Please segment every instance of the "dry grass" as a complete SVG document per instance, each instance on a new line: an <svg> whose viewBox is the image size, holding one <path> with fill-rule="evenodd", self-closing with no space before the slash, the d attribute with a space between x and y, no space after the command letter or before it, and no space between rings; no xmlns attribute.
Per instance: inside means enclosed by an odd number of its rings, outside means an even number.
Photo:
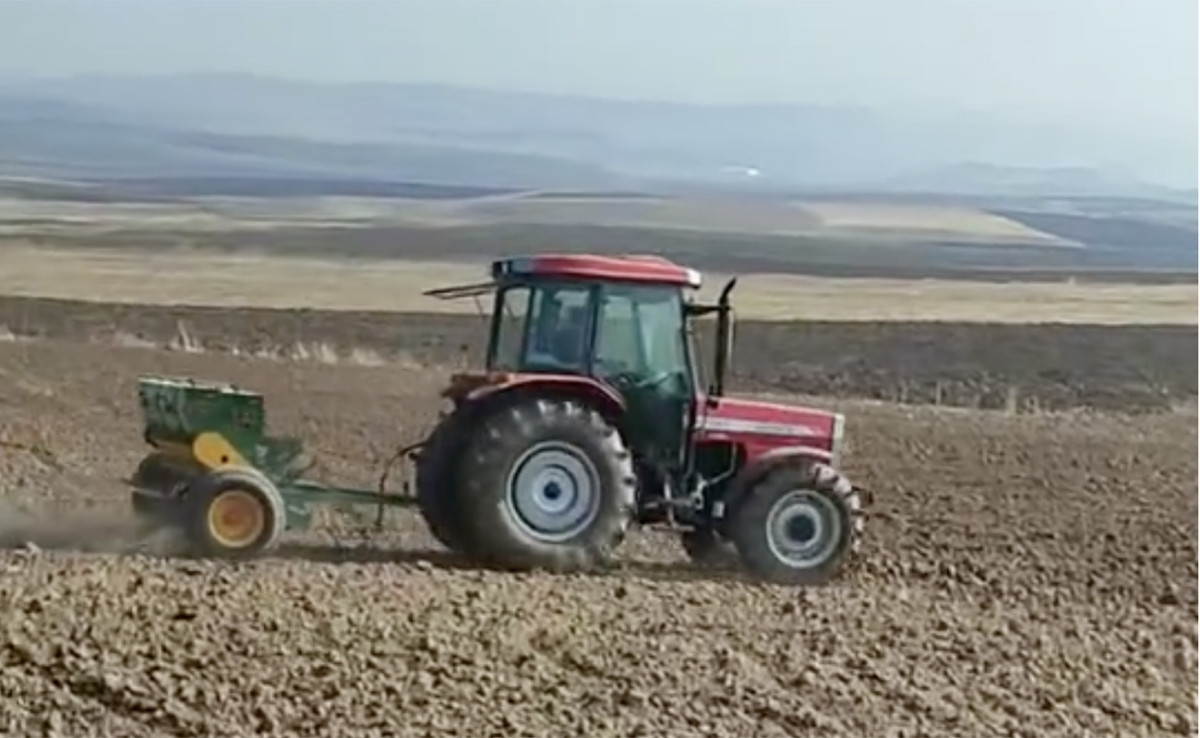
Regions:
<svg viewBox="0 0 1200 738"><path fill-rule="evenodd" d="M714 198L673 199L665 198L547 198L498 198L474 201L462 201L440 205L438 225L543 224L556 225L589 224L606 226L713 232L788 235L812 234L821 229L821 223L803 208L786 203L746 201ZM430 222L434 222L432 209L426 208Z"/></svg>
<svg viewBox="0 0 1200 738"><path fill-rule="evenodd" d="M844 202L764 201L727 197L694 198L538 197L516 194L447 201L354 197L312 197L277 199L217 197L169 204L89 203L0 199L0 232L13 236L96 231L111 228L133 229L171 229L183 232L268 229L289 225L381 225L436 228L505 224L592 225L734 233L821 236L833 238L872 238L886 234L888 243L932 238L992 242L998 245L1072 245L1063 240L1008 219L972 208L934 205Z"/></svg>
<svg viewBox="0 0 1200 738"><path fill-rule="evenodd" d="M867 235L871 234L902 235L913 237L933 237L1064 246L1077 245L1029 227L1008 218L972 208L936 205L835 202L803 203L804 209L816 217L822 228L832 231Z"/></svg>
<svg viewBox="0 0 1200 738"><path fill-rule="evenodd" d="M167 252L155 254L9 247L0 250L0 293L130 303L449 312L475 311L472 301L446 302L423 297L420 292L433 286L478 281L486 274L484 264L384 261L321 260L284 257ZM736 296L741 317L777 320L952 320L998 322L1054 322L1116 324L1172 323L1194 325L1197 318L1197 286L1045 283L986 283L939 280L841 279L772 275L743 275ZM724 280L724 275L708 274L704 295L711 296Z"/></svg>
<svg viewBox="0 0 1200 738"><path fill-rule="evenodd" d="M739 289L739 314L771 320L803 319L818 320L890 320L903 321L956 320L978 322L1024 323L1048 322L1094 324L1197 324L1197 285L1145 285L1112 283L1096 284L1068 282L980 282L947 280L859 279L812 278L777 275L752 275Z"/></svg>

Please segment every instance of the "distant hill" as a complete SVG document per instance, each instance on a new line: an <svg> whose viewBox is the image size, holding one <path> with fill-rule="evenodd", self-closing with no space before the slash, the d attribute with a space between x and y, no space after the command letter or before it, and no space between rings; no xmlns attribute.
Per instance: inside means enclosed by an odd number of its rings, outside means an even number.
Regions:
<svg viewBox="0 0 1200 738"><path fill-rule="evenodd" d="M45 78L0 86L0 176L121 177L270 177L379 180L482 187L632 190L637 191L709 186L752 192L832 188L954 192L966 188L996 191L998 180L1011 193L1013 162L1021 162L1019 189L1024 195L1046 186L1056 194L1137 196L1162 190L1110 169L1109 161L1126 168L1163 159L1153 144L1110 140L1090 130L1066 131L949 110L916 113L854 107L799 105L702 105L627 101L404 84L317 84L239 75ZM1195 149L1178 158L1186 179L1195 180Z"/></svg>
<svg viewBox="0 0 1200 738"><path fill-rule="evenodd" d="M12 201L5 227L38 229L60 212L72 212L72 222L128 216L129 202L232 229L241 212L247 219L331 219L400 232L439 230L448 250L458 237L472 249L506 228L516 241L554 237L556 249L656 232L657 244L713 241L705 249L734 251L747 238L791 261L799 249L809 261L909 264L913 259L945 265L1196 269L1195 147L1175 158L1179 169L1162 169L1162 146L1107 138L1093 131L1044 127L952 110L903 111L858 107L798 105L705 105L628 101L404 84L321 84L236 75L169 76L59 78L0 84L0 206ZM1189 189L1175 189L1134 173L1140 168L1180 176ZM121 203L107 211L95 203Z"/></svg>
<svg viewBox="0 0 1200 738"><path fill-rule="evenodd" d="M84 103L67 103L40 98L9 95L0 97L0 175L71 178L268 178L412 181L433 184L487 187L519 186L545 188L568 187L609 188L621 185L621 179L590 163L544 155L468 149L451 145L376 142L356 143L318 140L291 136L222 133L139 121L137 113L116 111Z"/></svg>

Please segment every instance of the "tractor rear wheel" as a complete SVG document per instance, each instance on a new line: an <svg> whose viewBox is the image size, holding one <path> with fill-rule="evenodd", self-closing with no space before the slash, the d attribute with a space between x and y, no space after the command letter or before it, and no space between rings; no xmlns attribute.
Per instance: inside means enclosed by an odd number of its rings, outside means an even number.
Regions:
<svg viewBox="0 0 1200 738"><path fill-rule="evenodd" d="M814 462L805 464L790 464L770 472L750 489L733 512L727 528L744 566L758 577L775 583L805 586L822 584L834 578L855 547L861 524L858 494L847 478L828 465Z"/></svg>
<svg viewBox="0 0 1200 738"><path fill-rule="evenodd" d="M594 411L578 401L555 399L518 399L491 412L481 419L460 460L457 487L461 530L470 541L474 553L496 566L519 569L584 570L607 564L622 541L635 512L636 479L630 454L616 429Z"/></svg>
<svg viewBox="0 0 1200 738"><path fill-rule="evenodd" d="M462 414L454 413L443 418L429 436L420 452L416 465L416 495L418 509L430 532L438 542L451 551L465 553L465 541L458 529L455 474L459 454L466 440L464 432L467 425Z"/></svg>

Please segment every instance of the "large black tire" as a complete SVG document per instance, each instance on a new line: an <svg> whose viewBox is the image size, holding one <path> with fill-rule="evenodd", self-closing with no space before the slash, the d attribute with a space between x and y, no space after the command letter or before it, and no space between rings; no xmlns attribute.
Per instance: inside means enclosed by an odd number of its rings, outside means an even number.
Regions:
<svg viewBox="0 0 1200 738"><path fill-rule="evenodd" d="M478 422L460 460L457 490L461 530L470 541L471 552L491 565L511 569L547 569L560 572L588 570L608 564L625 535L635 513L636 478L630 454L616 429L596 412L575 400L518 398L491 411Z"/></svg>
<svg viewBox="0 0 1200 738"><path fill-rule="evenodd" d="M244 468L231 468L211 472L195 480L183 496L186 513L184 528L190 545L195 554L217 558L244 559L255 557L276 548L286 528L286 507L282 496L273 483L257 470ZM245 493L243 499L253 500L257 514L262 516L260 529L252 539L234 544L221 540L210 524L210 510L218 499L230 492Z"/></svg>
<svg viewBox="0 0 1200 738"><path fill-rule="evenodd" d="M135 486L167 494L179 485L198 475L203 469L195 465L191 465L162 453L155 451L143 458L130 479Z"/></svg>
<svg viewBox="0 0 1200 738"><path fill-rule="evenodd" d="M466 541L458 529L455 472L459 454L466 441L464 414L454 413L443 418L428 437L418 456L416 464L416 497L418 509L430 532L438 542L451 551L466 553Z"/></svg>
<svg viewBox="0 0 1200 738"><path fill-rule="evenodd" d="M158 452L153 452L142 459L130 480L133 487L130 494L133 510L140 519L162 525L175 525L181 523L183 510L177 493L186 487L189 482L202 474L203 468Z"/></svg>
<svg viewBox="0 0 1200 738"><path fill-rule="evenodd" d="M812 586L826 583L836 577L857 545L862 526L858 493L849 480L829 465L810 462L788 464L770 471L749 490L733 511L727 528L744 566L756 576L770 582L798 586Z"/></svg>

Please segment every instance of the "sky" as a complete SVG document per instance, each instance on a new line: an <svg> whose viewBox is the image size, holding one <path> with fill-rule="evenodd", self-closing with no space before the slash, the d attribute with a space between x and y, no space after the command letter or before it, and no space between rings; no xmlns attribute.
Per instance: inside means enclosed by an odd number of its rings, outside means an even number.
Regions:
<svg viewBox="0 0 1200 738"><path fill-rule="evenodd" d="M1195 139L1197 122L1197 0L341 0L333 3L319 0L0 0L0 77L88 73L246 72L310 80L428 82L626 98L718 102L792 102L912 107L932 105L1011 113L1038 121L1089 122L1150 135Z"/></svg>

